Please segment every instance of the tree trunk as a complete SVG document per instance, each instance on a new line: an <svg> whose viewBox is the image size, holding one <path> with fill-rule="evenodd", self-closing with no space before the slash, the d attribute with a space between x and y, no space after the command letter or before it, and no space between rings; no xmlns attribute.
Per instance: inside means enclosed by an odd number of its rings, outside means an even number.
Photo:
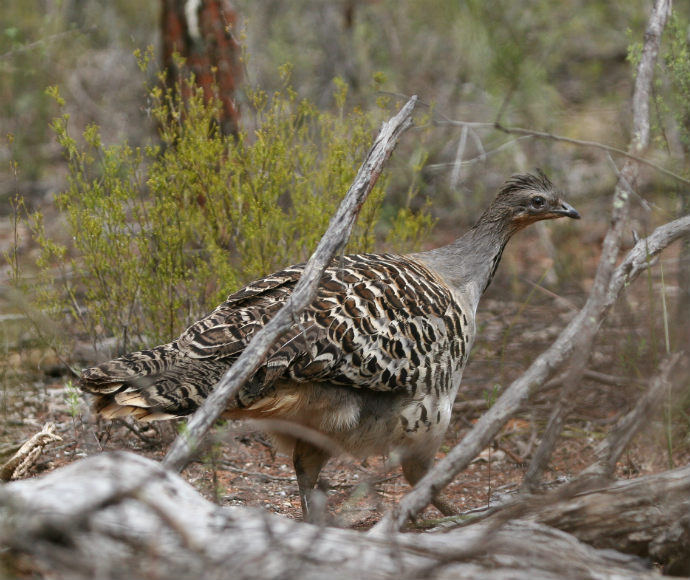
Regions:
<svg viewBox="0 0 690 580"><path fill-rule="evenodd" d="M241 77L240 48L233 35L233 29L236 23L236 13L227 0L162 0L162 28L163 62L168 86L174 90L187 85L183 82L189 73L193 73L197 85L201 87L207 100L217 97L223 105L219 121L221 130L226 135L237 134L239 124L239 112L234 93ZM184 58L184 64L181 68L175 54Z"/></svg>

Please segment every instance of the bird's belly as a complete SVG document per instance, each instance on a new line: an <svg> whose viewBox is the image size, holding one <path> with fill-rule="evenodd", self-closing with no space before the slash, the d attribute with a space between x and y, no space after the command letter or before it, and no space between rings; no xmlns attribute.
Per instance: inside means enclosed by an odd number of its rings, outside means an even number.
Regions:
<svg viewBox="0 0 690 580"><path fill-rule="evenodd" d="M261 419L277 419L293 422L302 427L313 429L325 435L344 451L358 457L379 454L388 454L395 450L406 453L419 446L437 445L447 428L455 392L447 392L437 396L428 393L412 397L404 393L387 392L324 384L285 383L278 386L273 395L262 398L248 408L230 410L224 415L228 418L238 419L250 417ZM280 450L290 453L297 436L283 425L273 433Z"/></svg>

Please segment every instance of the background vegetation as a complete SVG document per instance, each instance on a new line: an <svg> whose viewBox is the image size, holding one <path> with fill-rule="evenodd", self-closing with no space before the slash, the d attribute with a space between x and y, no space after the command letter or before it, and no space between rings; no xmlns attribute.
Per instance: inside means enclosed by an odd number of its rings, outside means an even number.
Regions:
<svg viewBox="0 0 690 580"><path fill-rule="evenodd" d="M397 107L400 95L418 94L426 108L417 115L417 127L404 137L359 224L350 249L405 250L449 241L470 224L507 175L539 166L549 174L584 217L580 223L540 225L513 242L479 313L480 331L461 395L471 401L496 393L529 363L585 298L594 274L620 158L603 149L496 129L494 122L625 148L629 140L630 98L634 67L651 3L571 0L560 2L365 0L321 1L236 0L239 24L234 32L244 48L245 84L239 94L242 134L234 141L214 131L215 108L194 97L186 105L159 88L156 55L146 49L158 45L158 3L127 0L9 1L0 18L0 249L6 255L0 299L1 405L5 417L26 429L52 413L48 373L64 387L66 370L132 347L166 340L243 282L305 258L325 228L330 213L347 188L380 121ZM690 343L688 244L671 250L611 313L589 364L593 372L605 373L609 384L588 375L569 433L588 446L635 397L666 351ZM690 112L689 2L675 2L675 16L665 33L655 90L653 147L644 156L687 180L690 175ZM646 165L632 209L630 241L690 209L687 184ZM665 420L653 426L641 456L630 459L631 471L658 468L688 458L688 384L668 397ZM543 426L547 403L539 400L527 418L533 435ZM7 426L3 438L19 441L17 431Z"/></svg>
<svg viewBox="0 0 690 580"><path fill-rule="evenodd" d="M251 91L251 114L256 128L252 137L242 130L237 137L221 135L217 121L221 101L206 102L191 78L186 89L163 89L157 84L148 93L152 116L159 128L160 145L133 148L126 144L104 145L99 127L90 123L82 134L83 146L69 133L70 114L66 112L51 123L69 164L68 188L56 197L57 208L66 219L71 243L57 243L46 234L43 215L35 211L29 218L31 231L40 248L38 264L46 278L41 305L58 317L68 311L95 345L107 337L116 336L120 353L151 341L165 342L222 301L231 290L295 261L306 261L316 245L370 145L373 117L358 111L345 111L347 87L339 80L335 112L319 112L308 100L299 100L289 83L289 67L283 67L284 87L270 96L262 90ZM386 181L381 179L361 212L347 251L354 252L372 250ZM387 229L395 246L415 245L427 234L432 220L423 212L414 215L402 208L391 219ZM63 108L65 103L54 86L48 90ZM145 56L140 64L145 70L151 55Z"/></svg>

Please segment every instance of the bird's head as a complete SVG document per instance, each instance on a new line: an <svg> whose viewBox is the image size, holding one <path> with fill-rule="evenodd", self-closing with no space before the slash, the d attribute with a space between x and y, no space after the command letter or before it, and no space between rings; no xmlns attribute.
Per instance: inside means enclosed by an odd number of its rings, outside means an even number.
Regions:
<svg viewBox="0 0 690 580"><path fill-rule="evenodd" d="M478 223L499 222L514 231L521 229L537 221L565 217L580 219L580 214L570 205L561 198L549 179L541 170L537 170L536 174L517 174L512 176L505 182L496 198L483 214Z"/></svg>

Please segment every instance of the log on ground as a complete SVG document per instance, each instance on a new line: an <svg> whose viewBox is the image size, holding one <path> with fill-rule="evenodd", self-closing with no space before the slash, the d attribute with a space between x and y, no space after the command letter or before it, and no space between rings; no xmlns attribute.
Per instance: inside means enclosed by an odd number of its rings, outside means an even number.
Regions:
<svg viewBox="0 0 690 580"><path fill-rule="evenodd" d="M39 478L8 483L0 491L0 541L4 547L3 561L10 573L12 565L51 577L90 578L324 578L458 578L568 579L661 578L659 573L638 557L591 547L570 534L538 522L521 520L508 522L498 528L485 522L443 533L414 533L368 534L352 530L320 527L287 519L252 508L222 508L207 501L183 479L154 461L126 452L114 452L84 459Z"/></svg>

